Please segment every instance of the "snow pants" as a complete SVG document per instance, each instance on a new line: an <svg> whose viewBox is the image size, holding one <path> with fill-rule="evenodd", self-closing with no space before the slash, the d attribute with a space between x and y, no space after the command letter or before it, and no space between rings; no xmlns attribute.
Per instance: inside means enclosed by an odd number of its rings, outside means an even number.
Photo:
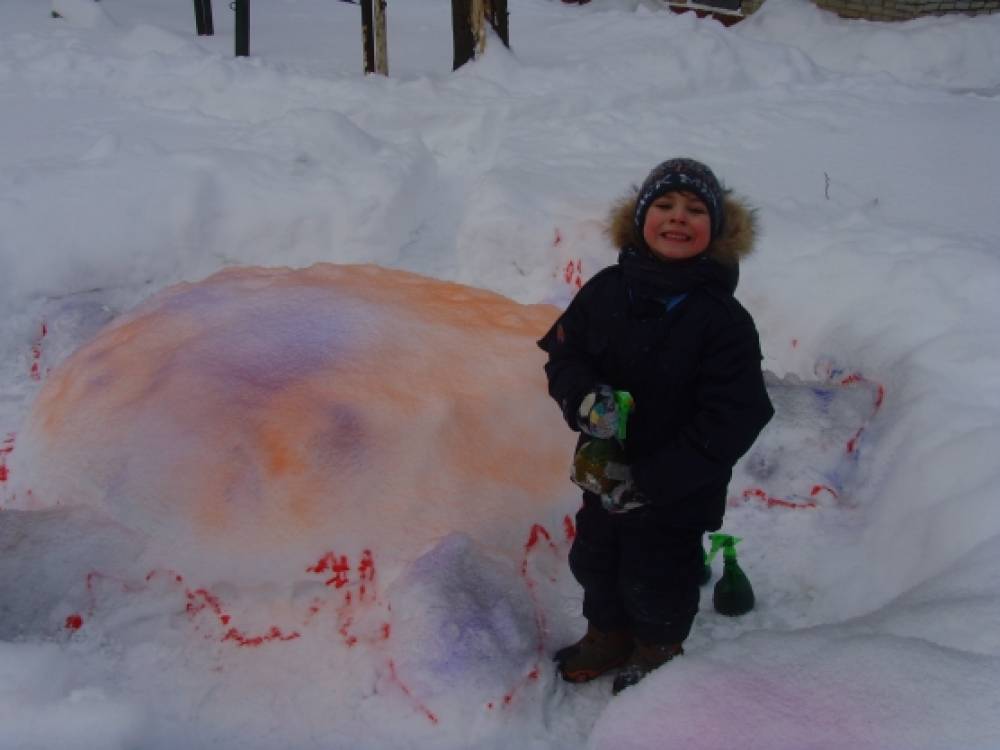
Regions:
<svg viewBox="0 0 1000 750"><path fill-rule="evenodd" d="M603 631L629 628L639 641L646 644L682 643L687 637L698 609L703 562L702 529L672 526L667 511L654 507L642 508L628 513L612 514L605 511L596 495L584 492L584 504L576 516L576 535L569 556L571 571L584 590L583 614L590 624Z"/></svg>

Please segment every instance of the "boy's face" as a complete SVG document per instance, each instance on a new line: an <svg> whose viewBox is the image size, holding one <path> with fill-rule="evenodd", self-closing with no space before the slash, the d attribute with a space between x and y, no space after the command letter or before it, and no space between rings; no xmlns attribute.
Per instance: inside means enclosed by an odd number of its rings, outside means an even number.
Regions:
<svg viewBox="0 0 1000 750"><path fill-rule="evenodd" d="M643 228L643 238L654 254L665 260L681 260L696 256L707 248L711 238L711 220L706 206L702 200L692 193L686 192L670 192L655 199L647 211Z"/></svg>

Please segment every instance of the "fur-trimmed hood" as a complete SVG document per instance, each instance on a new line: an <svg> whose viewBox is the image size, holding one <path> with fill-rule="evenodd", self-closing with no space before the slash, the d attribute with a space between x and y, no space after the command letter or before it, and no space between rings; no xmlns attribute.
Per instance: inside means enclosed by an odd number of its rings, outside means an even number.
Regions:
<svg viewBox="0 0 1000 750"><path fill-rule="evenodd" d="M706 251L707 255L717 261L727 265L738 265L739 261L751 253L754 248L757 230L756 211L741 199L728 192L724 196L723 202L725 219L722 231L718 237L713 237ZM616 248L621 249L630 246L637 248L645 248L645 243L634 226L634 219L637 191L633 191L630 195L623 197L612 206L606 231Z"/></svg>

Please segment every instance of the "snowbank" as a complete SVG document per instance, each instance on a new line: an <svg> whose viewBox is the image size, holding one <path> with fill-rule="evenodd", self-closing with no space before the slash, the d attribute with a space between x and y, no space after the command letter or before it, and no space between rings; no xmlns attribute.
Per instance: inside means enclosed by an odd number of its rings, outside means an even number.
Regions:
<svg viewBox="0 0 1000 750"><path fill-rule="evenodd" d="M0 672L1 747L61 747L70 731L77 746L163 748L479 748L755 744L779 748L998 746L1000 730L989 696L998 694L998 481L998 266L997 16L932 18L901 24L848 23L799 0L775 0L736 28L668 13L651 0L595 0L582 7L549 0L511 0L511 52L494 46L475 65L450 73L450 15L447 0L410 0L389 7L391 78L361 77L357 5L319 0L253 4L250 59L232 59L232 15L217 5L215 38L195 38L190 5L144 0L59 1L63 20L34 0L7 0L0 11ZM743 618L721 618L704 603L683 659L611 702L607 683L562 685L544 655L581 632L578 589L565 571L575 494L563 478L571 438L543 393L532 311L469 289L462 292L525 318L521 364L489 348L508 339L492 322L481 329L431 306L418 316L358 283L331 295L299 291L284 305L277 287L305 271L217 272L228 267L367 262L487 289L523 303L565 304L580 284L614 257L600 228L607 206L660 159L683 154L703 159L760 210L760 249L742 268L739 296L758 320L778 416L734 477L726 529L744 538L739 556L757 591L758 608ZM343 485L272 475L269 495L253 497L235 466L267 479L284 439L320 435L325 412L381 387L363 414L364 450L319 452L320 464L344 472ZM112 346L104 365L83 359L132 328L175 366L157 371ZM462 462L499 444L539 469L531 475ZM383 337L436 385L415 390L382 356ZM103 366L128 394L163 396L148 413L88 381ZM209 310L211 288L235 306L208 316L165 315L170 301ZM284 492L297 484L330 499L289 514ZM397 477L442 491L415 510ZM260 522L219 501L228 487L242 508L260 504ZM453 464L445 477L426 466L442 445ZM51 397L58 382L72 395L72 419ZM449 444L447 419L473 429ZM29 485L47 510L23 510ZM390 514L371 501L365 486L383 492ZM130 463L117 462L109 446L123 445ZM430 362L415 350L450 354ZM394 429L403 410L411 432ZM169 472L172 459L196 470Z"/></svg>

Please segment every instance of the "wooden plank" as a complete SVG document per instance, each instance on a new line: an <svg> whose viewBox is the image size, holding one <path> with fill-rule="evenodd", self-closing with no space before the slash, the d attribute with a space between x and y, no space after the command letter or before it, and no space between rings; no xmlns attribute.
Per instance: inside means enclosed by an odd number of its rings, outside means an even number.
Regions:
<svg viewBox="0 0 1000 750"><path fill-rule="evenodd" d="M199 36L212 36L214 33L214 27L211 3L211 0L194 0L194 8L196 24L196 31Z"/></svg>
<svg viewBox="0 0 1000 750"><path fill-rule="evenodd" d="M472 10L472 0L452 0L452 18L454 55L453 60L453 71L457 69L474 58L475 50L475 40L471 26Z"/></svg>
<svg viewBox="0 0 1000 750"><path fill-rule="evenodd" d="M719 5L711 5L702 3L684 2L667 2L668 8L675 13L694 12L698 18L710 17L720 22L727 27L739 22L745 18L740 7L740 0L718 0ZM728 6L736 7L723 7L723 3Z"/></svg>
<svg viewBox="0 0 1000 750"><path fill-rule="evenodd" d="M375 56L375 72L384 75L388 75L387 25L386 20L386 0L374 0L374 34Z"/></svg>
<svg viewBox="0 0 1000 750"><path fill-rule="evenodd" d="M235 56L249 56L249 0L234 0L233 6L235 13L235 31L234 40Z"/></svg>
<svg viewBox="0 0 1000 750"><path fill-rule="evenodd" d="M508 0L487 0L487 11L488 19L490 24L505 46L510 48L509 37L509 23Z"/></svg>
<svg viewBox="0 0 1000 750"><path fill-rule="evenodd" d="M376 73L375 56L373 0L360 0L362 19L364 69L365 74Z"/></svg>

